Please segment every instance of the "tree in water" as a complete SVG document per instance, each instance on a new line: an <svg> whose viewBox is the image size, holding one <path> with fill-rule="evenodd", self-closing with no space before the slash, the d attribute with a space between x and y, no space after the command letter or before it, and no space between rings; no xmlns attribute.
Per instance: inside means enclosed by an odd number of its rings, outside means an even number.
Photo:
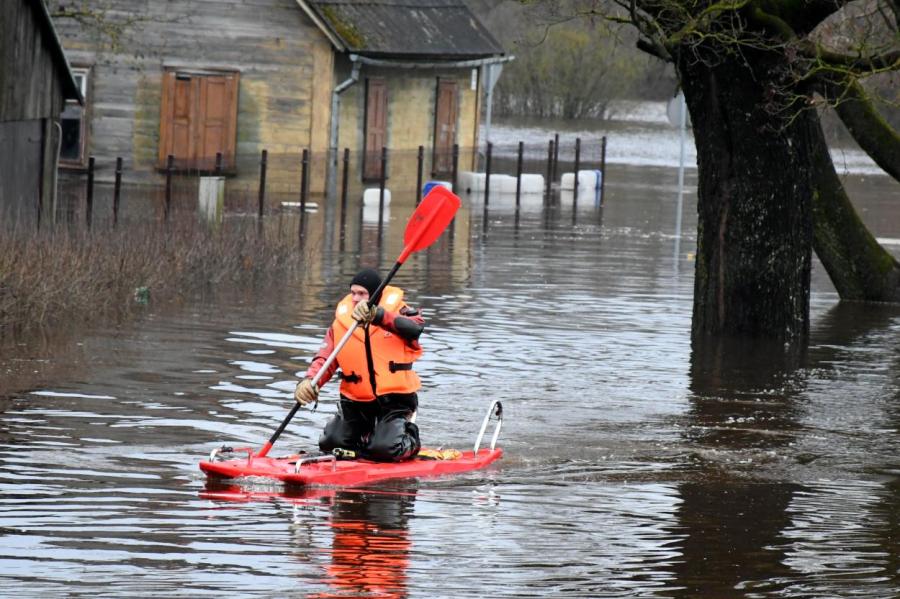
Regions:
<svg viewBox="0 0 900 599"><path fill-rule="evenodd" d="M609 2L575 0L568 6L580 15L632 24L640 33L639 47L675 65L691 115L698 158L698 239L692 333L695 340L707 337L750 336L791 341L805 340L808 334L811 261L813 247L842 299L900 302L900 265L873 237L855 212L831 161L817 109L822 103L833 107L857 142L889 174L900 181L900 137L877 112L861 81L871 76L900 71L900 3L896 0L719 0L617 0Z"/></svg>

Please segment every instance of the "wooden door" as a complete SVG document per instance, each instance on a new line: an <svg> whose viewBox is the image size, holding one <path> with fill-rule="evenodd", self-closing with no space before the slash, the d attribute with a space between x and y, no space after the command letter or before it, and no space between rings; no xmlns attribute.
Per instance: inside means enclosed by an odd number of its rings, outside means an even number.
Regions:
<svg viewBox="0 0 900 599"><path fill-rule="evenodd" d="M386 80L369 78L366 87L365 145L363 161L363 179L368 180L378 180L381 176L382 167L381 154L382 148L387 146L387 116L388 102Z"/></svg>
<svg viewBox="0 0 900 599"><path fill-rule="evenodd" d="M446 176L452 174L452 150L456 140L456 135L458 112L458 82L454 80L439 79L438 82L435 112L435 124L432 169L434 176Z"/></svg>
<svg viewBox="0 0 900 599"><path fill-rule="evenodd" d="M223 156L223 167L228 168L234 166L235 150L235 133L232 126L236 122L237 94L236 75L204 76L200 88L200 96L197 123L197 133L198 137L196 158L202 170L212 170L215 166L216 155L220 152Z"/></svg>
<svg viewBox="0 0 900 599"><path fill-rule="evenodd" d="M192 124L194 111L194 100L199 81L189 75L173 73L166 73L172 80L168 100L171 104L171 140L166 154L171 153L176 159L176 163L182 167L189 167L196 153ZM166 156L160 156L160 163L164 165L166 160Z"/></svg>
<svg viewBox="0 0 900 599"><path fill-rule="evenodd" d="M235 73L209 74L187 73L171 70L164 73L160 125L159 168L165 168L168 154L175 158L176 168L209 171L214 168L217 153L223 154L223 167L227 169L235 167L237 108L239 75Z"/></svg>

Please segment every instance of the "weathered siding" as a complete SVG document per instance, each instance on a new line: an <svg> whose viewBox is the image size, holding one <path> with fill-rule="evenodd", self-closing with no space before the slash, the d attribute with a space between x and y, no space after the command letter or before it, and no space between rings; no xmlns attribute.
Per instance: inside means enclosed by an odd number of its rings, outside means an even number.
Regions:
<svg viewBox="0 0 900 599"><path fill-rule="evenodd" d="M336 84L334 80L334 65L335 57L330 43L320 34L319 42L313 45L313 60L314 70L312 79L311 147L318 154L323 155L328 151L330 142L331 104L333 90ZM323 191L327 173L327 160L318 160L313 163L311 175L314 182L312 192Z"/></svg>
<svg viewBox="0 0 900 599"><path fill-rule="evenodd" d="M27 120L58 116L63 102L63 93L56 65L50 47L52 40L47 39L40 26L34 10L28 2L20 0L3 0L0 4L0 121Z"/></svg>
<svg viewBox="0 0 900 599"><path fill-rule="evenodd" d="M2 148L2 160L0 160L0 224L5 228L9 223L30 225L37 214L39 191L40 187L43 128L41 119L0 122L0 148Z"/></svg>
<svg viewBox="0 0 900 599"><path fill-rule="evenodd" d="M56 196L56 160L59 140L58 119L64 105L66 93L75 95L70 73L53 34L52 28L38 0L3 0L0 4L0 224L30 227L39 217L46 218L52 213Z"/></svg>
<svg viewBox="0 0 900 599"><path fill-rule="evenodd" d="M240 71L236 149L240 177L255 178L260 150L267 149L271 155L296 154L305 146L322 153L327 146L330 104L321 97L330 91L333 58L327 41L292 0L170 0L164 3L139 0L105 0L102 5L111 7L111 15L122 14L137 20L126 29L119 48L110 48L107 40L99 40L73 23L59 23L60 34L74 64L91 67L91 109L88 153L109 164L118 156L125 158L127 171L147 180L159 180L156 170L159 139L162 77L164 67ZM269 180L277 186L280 172L272 170Z"/></svg>
<svg viewBox="0 0 900 599"><path fill-rule="evenodd" d="M391 70L363 67L358 82L343 95L340 110L339 148L349 147L353 153L364 151L365 78L380 77L386 79L388 92L388 122L387 145L392 153L414 157L419 145L426 147L424 178L430 177L431 149L434 143L434 135L437 83L439 78L456 80L459 86L457 132L456 142L460 147L460 171L471 168L473 149L477 141L478 115L478 90L471 90L471 69L446 71L430 70ZM414 159L389 160L388 176L396 180L415 181L417 164Z"/></svg>
<svg viewBox="0 0 900 599"><path fill-rule="evenodd" d="M326 36L316 27L295 0L169 0L160 3L141 0L87 0L108 10L107 16L115 20L131 20L114 48L108 40L71 21L57 23L73 64L90 68L86 153L97 158L99 180L110 179L116 156L125 158L126 179L160 183L159 160L162 77L165 68L238 71L240 75L236 141L238 179L229 179L228 186L254 191L262 148L269 152L268 187L274 192L296 189L299 182L299 154L304 147L312 150L311 192L324 190L327 151L330 144L331 104L333 87L349 75L348 58L336 55ZM387 140L392 151L414 153L418 145L425 145L429 167L433 142L437 77L453 78L459 83L457 141L461 148L461 169L470 168L471 147L476 143L479 106L478 91L471 89L471 69L437 70L376 69L363 66L361 80L342 96L338 149L349 147L355 154L363 150L364 77L381 74L388 80L390 98Z"/></svg>

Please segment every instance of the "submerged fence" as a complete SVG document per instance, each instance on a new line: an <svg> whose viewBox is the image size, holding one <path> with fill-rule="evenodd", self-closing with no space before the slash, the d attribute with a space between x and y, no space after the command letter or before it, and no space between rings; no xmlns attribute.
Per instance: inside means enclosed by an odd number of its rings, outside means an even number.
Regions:
<svg viewBox="0 0 900 599"><path fill-rule="evenodd" d="M270 214L298 212L302 220L308 211L318 209L323 202L329 202L344 215L350 202L379 203L379 213L391 194L414 196L417 204L428 182L447 185L462 197L484 202L485 209L492 202L520 203L524 197L546 203L592 201L598 206L602 203L606 170L606 137L562 143L558 134L545 143L487 144L479 151L454 145L451 150L441 152L420 145L417 149L363 153L343 149L335 153L271 153L263 149L257 157L243 157L229 167L221 155L203 169L179 166L171 155L161 169L127 172L123 158L103 163L90 156L84 171L61 173L56 204L51 221L89 229L102 225L116 228L123 221L155 220L166 222L205 212L212 218L225 214L252 217L261 220ZM153 183L134 183L136 177L157 180ZM34 226L43 227L42 218L35 218ZM15 218L6 217L7 227ZM21 229L23 222L12 222Z"/></svg>

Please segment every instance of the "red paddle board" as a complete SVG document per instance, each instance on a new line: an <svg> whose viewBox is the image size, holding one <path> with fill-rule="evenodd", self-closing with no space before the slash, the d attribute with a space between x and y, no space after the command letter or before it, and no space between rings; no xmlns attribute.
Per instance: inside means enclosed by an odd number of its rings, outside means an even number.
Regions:
<svg viewBox="0 0 900 599"><path fill-rule="evenodd" d="M246 452L248 457L227 460L215 459L199 462L200 469L213 478L231 478L260 477L279 480L291 485L316 486L337 486L344 487L359 486L388 479L432 477L466 472L481 469L498 460L502 455L501 448L481 449L476 453L469 451L459 452L458 457L447 459L431 459L419 457L398 463L374 462L362 459L338 460L331 456L312 457L305 455L294 455L274 458L270 457L256 457L250 448L233 449L227 455L238 452Z"/></svg>

